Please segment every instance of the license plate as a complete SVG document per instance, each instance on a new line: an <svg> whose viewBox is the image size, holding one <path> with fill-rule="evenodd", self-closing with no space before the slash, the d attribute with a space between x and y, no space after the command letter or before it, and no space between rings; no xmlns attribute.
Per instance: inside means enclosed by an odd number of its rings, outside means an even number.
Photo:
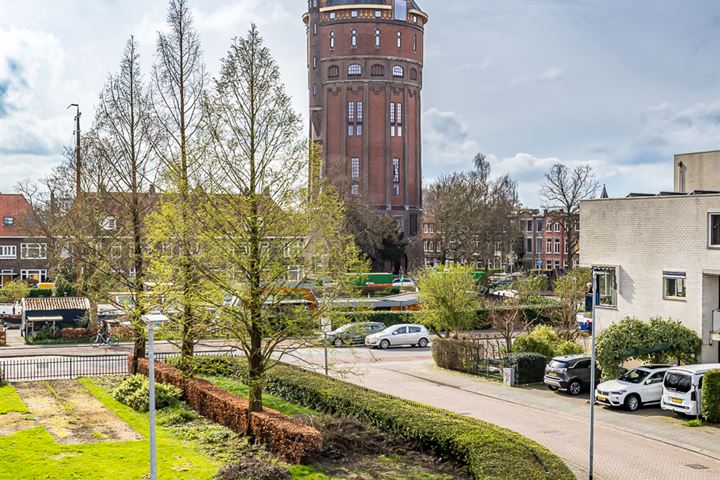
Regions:
<svg viewBox="0 0 720 480"><path fill-rule="evenodd" d="M672 403L680 404L682 403L682 399L677 398L673 398L671 399Z"/></svg>
<svg viewBox="0 0 720 480"><path fill-rule="evenodd" d="M607 397L602 395L598 395L597 398L598 401L607 401Z"/></svg>

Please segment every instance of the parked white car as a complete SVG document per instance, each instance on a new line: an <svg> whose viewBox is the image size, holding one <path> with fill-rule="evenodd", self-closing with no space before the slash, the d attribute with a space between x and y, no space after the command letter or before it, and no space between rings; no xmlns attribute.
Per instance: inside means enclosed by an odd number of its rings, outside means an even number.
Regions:
<svg viewBox="0 0 720 480"><path fill-rule="evenodd" d="M604 382L598 385L595 392L595 399L597 403L613 407L623 407L629 411L634 412L644 405L653 404L659 404L662 398L663 380L665 373L672 366L668 365L644 365L625 372L619 379Z"/></svg>
<svg viewBox="0 0 720 480"><path fill-rule="evenodd" d="M408 278L400 278L393 280L392 287L399 287L401 291L413 292L417 292L418 288L412 279Z"/></svg>
<svg viewBox="0 0 720 480"><path fill-rule="evenodd" d="M700 414L702 410L701 400L702 398L702 381L705 373L711 370L720 369L720 363L714 364L704 364L673 367L666 372L664 379L661 406L662 409L691 416L696 416Z"/></svg>
<svg viewBox="0 0 720 480"><path fill-rule="evenodd" d="M380 332L367 336L365 340L365 345L374 348L386 349L392 346L417 346L423 348L428 346L430 339L429 333L424 326L415 324L401 324L389 327Z"/></svg>

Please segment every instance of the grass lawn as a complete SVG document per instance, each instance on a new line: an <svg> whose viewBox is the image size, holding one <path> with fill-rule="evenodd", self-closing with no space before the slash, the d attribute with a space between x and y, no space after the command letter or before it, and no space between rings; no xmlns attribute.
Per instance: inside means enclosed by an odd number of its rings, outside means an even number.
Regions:
<svg viewBox="0 0 720 480"><path fill-rule="evenodd" d="M148 414L137 412L113 399L109 392L97 384L93 379L79 379L82 384L111 411L146 438L138 441L61 445L42 427L33 428L0 438L0 479L16 480L45 479L106 479L110 480L131 479L142 479L149 471ZM218 461L200 453L198 444L173 437L166 429L158 427L158 465L159 479L211 479L221 466ZM22 412L25 408L12 387L1 387L0 392L0 413L15 411Z"/></svg>

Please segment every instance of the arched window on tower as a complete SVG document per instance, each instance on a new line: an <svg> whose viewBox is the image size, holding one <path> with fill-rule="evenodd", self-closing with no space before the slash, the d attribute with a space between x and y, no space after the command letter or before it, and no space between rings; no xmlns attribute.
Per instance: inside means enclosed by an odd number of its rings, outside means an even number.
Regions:
<svg viewBox="0 0 720 480"><path fill-rule="evenodd" d="M402 66L397 65L393 67L393 76L401 78L404 77L404 70Z"/></svg>
<svg viewBox="0 0 720 480"><path fill-rule="evenodd" d="M410 79L413 80L417 80L418 78L418 74L417 69L413 68L411 68L410 71Z"/></svg>
<svg viewBox="0 0 720 480"><path fill-rule="evenodd" d="M376 29L375 32L375 46L376 48L380 48L381 44L381 31L380 29Z"/></svg>
<svg viewBox="0 0 720 480"><path fill-rule="evenodd" d="M328 78L338 78L339 76L339 68L337 65L333 65L328 68Z"/></svg>
<svg viewBox="0 0 720 480"><path fill-rule="evenodd" d="M362 75L362 69L361 65L357 64L352 64L348 66L348 75L351 76L358 76Z"/></svg>
<svg viewBox="0 0 720 480"><path fill-rule="evenodd" d="M371 67L371 75L377 77L381 77L385 75L385 70L383 65L379 64L376 64Z"/></svg>

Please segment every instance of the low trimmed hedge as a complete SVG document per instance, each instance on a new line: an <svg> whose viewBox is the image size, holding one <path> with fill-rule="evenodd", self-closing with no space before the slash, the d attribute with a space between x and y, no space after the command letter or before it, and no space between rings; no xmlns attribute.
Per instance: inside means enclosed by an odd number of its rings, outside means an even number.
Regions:
<svg viewBox="0 0 720 480"><path fill-rule="evenodd" d="M515 368L516 374L516 382L520 384L534 383L543 381L545 368L548 360L541 354L530 352L512 352L505 359L505 368Z"/></svg>
<svg viewBox="0 0 720 480"><path fill-rule="evenodd" d="M478 375L487 373L488 367L488 363L495 363L502 364L502 360L489 359L487 353L484 349L488 343L481 341L476 341L467 339L437 338L432 341L432 354L436 365L442 368Z"/></svg>
<svg viewBox="0 0 720 480"><path fill-rule="evenodd" d="M174 385L180 389L187 404L197 412L215 422L225 426L238 433L245 433L247 429L255 440L264 445L271 451L287 462L297 463L322 449L322 437L319 431L312 427L301 424L274 410L266 408L261 412L255 412L250 415L250 424L248 429L248 415L249 403L247 399L239 397L220 388L205 380L192 377L184 377L181 371L169 365L155 362L155 377L158 382ZM148 359L138 359L138 372L148 376ZM132 356L128 361L132 364Z"/></svg>
<svg viewBox="0 0 720 480"><path fill-rule="evenodd" d="M575 478L561 459L539 444L519 434L489 423L419 403L384 394L292 366L278 365L267 372L266 389L270 393L312 409L335 414L350 415L373 425L381 431L399 436L437 454L453 458L465 466L475 479L569 480ZM240 359L232 358L221 365L225 372L235 362L235 376L242 378L246 375L246 363ZM197 370L213 374L208 367L211 363L203 357L196 357Z"/></svg>
<svg viewBox="0 0 720 480"><path fill-rule="evenodd" d="M713 370L706 372L703 379L702 400L702 416L709 422L716 423L720 423L720 369L718 370Z"/></svg>
<svg viewBox="0 0 720 480"><path fill-rule="evenodd" d="M37 288L32 288L31 290L30 288L29 298L41 298L52 297L53 295L53 289Z"/></svg>

